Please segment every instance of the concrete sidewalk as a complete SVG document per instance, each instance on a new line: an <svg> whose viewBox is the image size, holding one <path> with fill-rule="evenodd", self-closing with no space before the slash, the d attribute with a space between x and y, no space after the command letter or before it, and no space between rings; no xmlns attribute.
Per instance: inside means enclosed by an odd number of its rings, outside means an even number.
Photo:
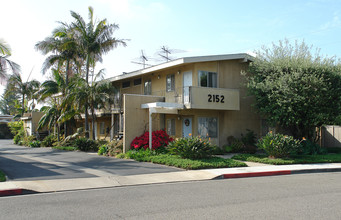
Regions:
<svg viewBox="0 0 341 220"><path fill-rule="evenodd" d="M161 173L147 174L124 176L110 176L86 178L64 179L48 180L26 181L11 181L0 183L0 196L13 195L21 194L25 191L41 192L55 192L75 190L100 188L137 185L150 184L166 183L190 181L196 181L217 179L224 178L237 178L248 177L295 174L331 172L341 172L341 163L325 163L321 164L308 164L286 165L273 165L255 164L251 167L233 168L208 169L204 170L196 170L175 172Z"/></svg>

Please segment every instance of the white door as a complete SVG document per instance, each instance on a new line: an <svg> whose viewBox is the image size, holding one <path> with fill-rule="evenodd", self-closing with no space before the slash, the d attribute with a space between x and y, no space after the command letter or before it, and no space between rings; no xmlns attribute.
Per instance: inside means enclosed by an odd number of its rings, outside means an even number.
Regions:
<svg viewBox="0 0 341 220"><path fill-rule="evenodd" d="M192 118L183 118L183 137L188 137L192 135Z"/></svg>
<svg viewBox="0 0 341 220"><path fill-rule="evenodd" d="M192 72L184 72L183 77L183 97L184 103L188 103L190 102L189 89L191 85L192 87Z"/></svg>

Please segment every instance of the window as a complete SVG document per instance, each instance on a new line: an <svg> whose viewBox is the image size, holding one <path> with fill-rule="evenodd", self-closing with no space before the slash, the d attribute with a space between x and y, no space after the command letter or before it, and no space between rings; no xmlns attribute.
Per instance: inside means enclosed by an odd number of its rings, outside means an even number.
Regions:
<svg viewBox="0 0 341 220"><path fill-rule="evenodd" d="M199 117L198 120L198 135L202 137L209 137L214 138L218 137L218 121L216 117Z"/></svg>
<svg viewBox="0 0 341 220"><path fill-rule="evenodd" d="M144 83L144 95L151 95L152 94L151 87L151 80L146 80Z"/></svg>
<svg viewBox="0 0 341 220"><path fill-rule="evenodd" d="M126 88L130 87L130 81L124 81L126 82L122 82L122 88Z"/></svg>
<svg viewBox="0 0 341 220"><path fill-rule="evenodd" d="M166 90L167 92L174 91L175 87L175 78L174 74L170 74L172 75L167 75L166 80Z"/></svg>
<svg viewBox="0 0 341 220"><path fill-rule="evenodd" d="M139 79L134 79L134 86L140 85L142 83L141 78L137 78Z"/></svg>
<svg viewBox="0 0 341 220"><path fill-rule="evenodd" d="M175 136L175 119L167 119L167 134L171 136Z"/></svg>
<svg viewBox="0 0 341 220"><path fill-rule="evenodd" d="M217 88L217 74L216 72L200 71L199 72L199 86L204 87L208 87Z"/></svg>
<svg viewBox="0 0 341 220"><path fill-rule="evenodd" d="M100 122L100 134L103 135L105 134L105 122Z"/></svg>

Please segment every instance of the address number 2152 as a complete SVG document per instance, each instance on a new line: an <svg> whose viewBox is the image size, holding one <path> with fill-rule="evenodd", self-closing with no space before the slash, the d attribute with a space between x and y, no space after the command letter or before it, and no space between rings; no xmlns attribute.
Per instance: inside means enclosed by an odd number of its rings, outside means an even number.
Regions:
<svg viewBox="0 0 341 220"><path fill-rule="evenodd" d="M216 95L208 94L208 102L224 103L224 95Z"/></svg>

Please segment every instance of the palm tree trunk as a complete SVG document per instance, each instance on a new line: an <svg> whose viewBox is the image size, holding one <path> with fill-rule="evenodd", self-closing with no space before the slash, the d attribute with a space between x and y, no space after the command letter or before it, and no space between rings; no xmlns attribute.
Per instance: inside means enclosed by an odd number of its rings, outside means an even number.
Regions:
<svg viewBox="0 0 341 220"><path fill-rule="evenodd" d="M22 117L24 115L25 109L25 102L24 104L25 100L25 94L22 94Z"/></svg>
<svg viewBox="0 0 341 220"><path fill-rule="evenodd" d="M96 137L95 130L95 115L93 107L91 110L92 118L92 139L95 140L95 135Z"/></svg>
<svg viewBox="0 0 341 220"><path fill-rule="evenodd" d="M89 130L88 113L88 102L86 101L84 106L85 108L85 137L88 138L89 138ZM90 62L90 58L89 55L90 57L89 53L87 56L86 67L86 82L88 86L89 69Z"/></svg>
<svg viewBox="0 0 341 220"><path fill-rule="evenodd" d="M65 83L65 86L67 90L68 88L68 83L69 79L68 81L69 75L69 64L70 64L69 60L67 60L66 67ZM64 124L64 133L65 139L68 135L67 122L68 121L65 121ZM69 109L68 105L66 111L70 110Z"/></svg>

